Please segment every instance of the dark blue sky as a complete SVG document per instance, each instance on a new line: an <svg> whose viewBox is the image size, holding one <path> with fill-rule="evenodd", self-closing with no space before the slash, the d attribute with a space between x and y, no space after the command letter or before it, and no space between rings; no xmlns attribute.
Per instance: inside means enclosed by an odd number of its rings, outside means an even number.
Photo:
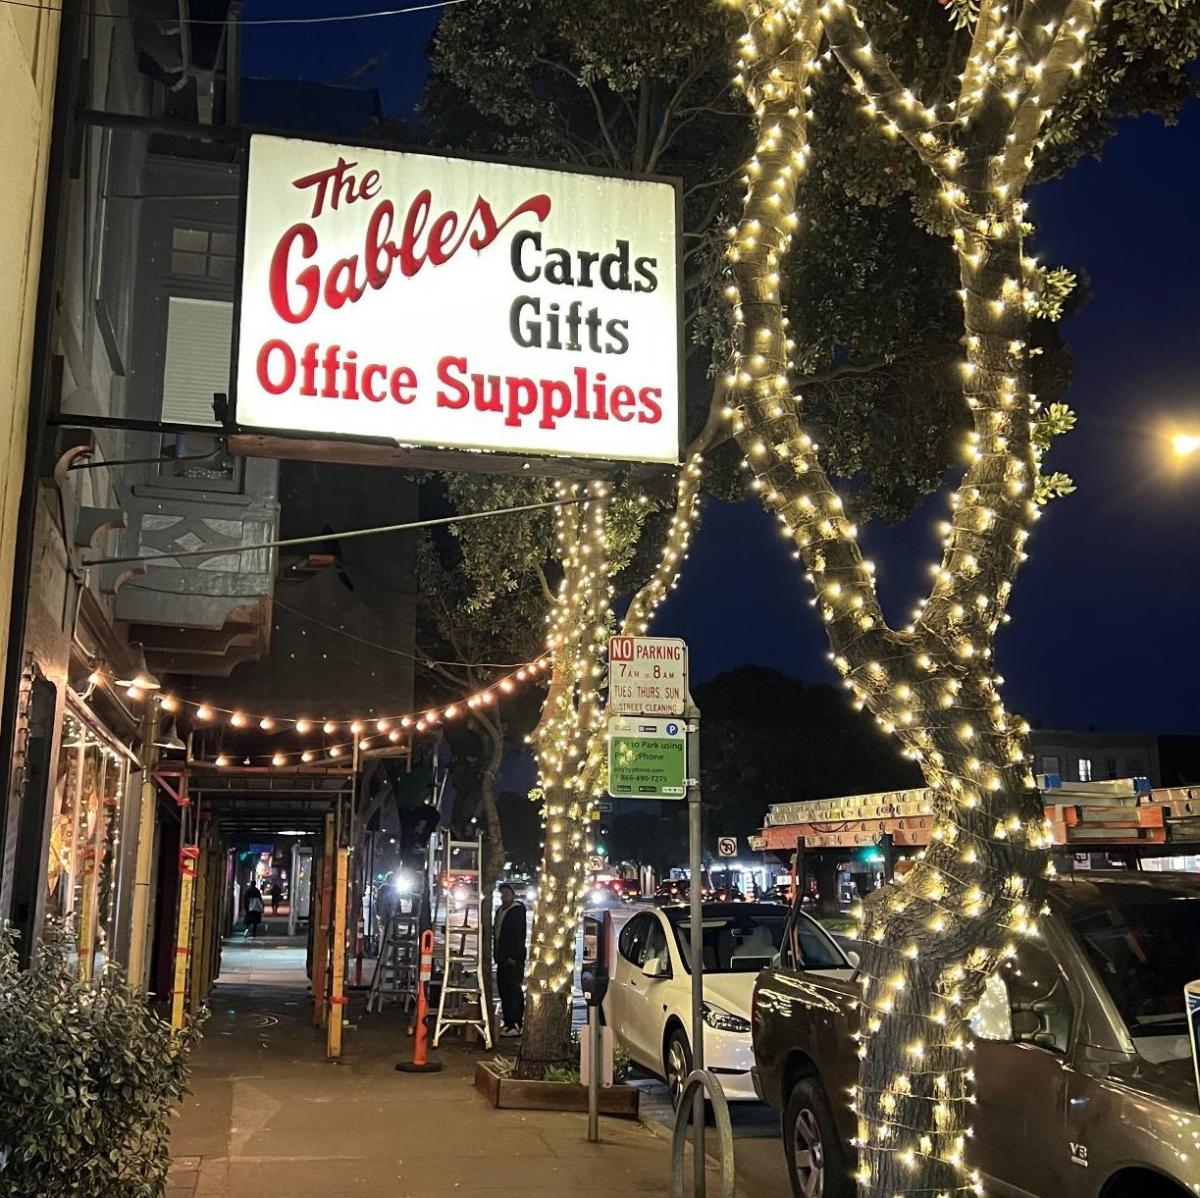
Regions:
<svg viewBox="0 0 1200 1198"><path fill-rule="evenodd" d="M1048 464L1072 474L1078 492L1049 506L1035 532L997 653L1012 707L1048 726L1200 732L1200 459L1186 471L1163 468L1164 430L1176 422L1200 429L1200 226L1194 214L1200 179L1200 106L1192 106L1175 129L1149 119L1126 123L1101 160L1082 163L1068 178L1042 187L1033 197L1039 233L1031 248L1045 261L1088 272L1093 298L1064 328L1077 362L1069 401L1079 415L1078 430L1060 440ZM812 681L830 676L825 644L798 570L757 501L711 507L679 590L662 614L659 629L688 638L697 672L703 677L748 660L772 664ZM941 555L934 526L948 510L939 495L903 526L866 528L861 540L877 563L884 601L893 623L901 623L927 586L929 563Z"/></svg>
<svg viewBox="0 0 1200 1198"><path fill-rule="evenodd" d="M1073 475L1078 492L1050 506L1034 535L997 654L1012 706L1047 726L1200 732L1197 674L1200 666L1200 459L1184 472L1164 468L1164 432L1174 422L1200 430L1200 226L1194 211L1200 188L1200 109L1195 104L1173 130L1149 119L1126 123L1100 162L1083 163L1066 179L1040 188L1033 198L1039 232L1032 248L1044 261L1087 272L1093 298L1064 328L1077 362L1070 402L1080 416L1079 429L1059 442L1050 464ZM710 504L682 582L657 622L656 632L687 637L697 680L746 662L772 665L813 682L831 677L819 622L809 605L801 570L756 500L736 505ZM421 13L346 25L246 30L245 61L247 74L337 82L386 49L386 58L361 82L378 88L388 113L408 115L424 78L423 50L438 14ZM897 527L867 527L862 541L878 565L884 603L899 624L927 586L928 566L939 551L934 525L946 512L944 497L935 497L911 520ZM334 0L291 0L288 15L329 13ZM278 6L253 4L247 16L278 15Z"/></svg>

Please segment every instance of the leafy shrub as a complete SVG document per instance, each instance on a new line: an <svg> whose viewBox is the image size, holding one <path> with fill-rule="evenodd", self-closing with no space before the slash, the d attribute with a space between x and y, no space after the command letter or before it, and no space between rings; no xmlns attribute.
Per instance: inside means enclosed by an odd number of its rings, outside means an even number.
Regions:
<svg viewBox="0 0 1200 1198"><path fill-rule="evenodd" d="M119 971L111 968L92 984L79 981L70 962L68 942L61 939L41 946L32 969L19 971L11 930L0 928L0 1197L18 1198L162 1198L169 1164L168 1138L172 1104L186 1093L189 1053L199 1035L198 1021L180 1034L148 1010L144 994L129 994Z"/></svg>
<svg viewBox="0 0 1200 1198"><path fill-rule="evenodd" d="M548 1081L581 1083L581 1073L579 1061L581 1049L581 1040L579 1031L573 1031L571 1035L572 1052L575 1059L575 1064L554 1065L547 1067L542 1080ZM633 1064L626 1050L618 1043L614 1043L613 1056L613 1080L615 1084L624 1083L628 1078Z"/></svg>
<svg viewBox="0 0 1200 1198"><path fill-rule="evenodd" d="M541 1080L580 1084L581 1074L578 1059L580 1048L580 1035L578 1031L573 1031L571 1037L572 1049L576 1058L576 1065L554 1065L547 1067ZM618 1043L614 1043L613 1078L615 1084L624 1083L629 1077L632 1067L632 1061L626 1050ZM492 1058L490 1065L500 1078L512 1077L515 1069L515 1059L499 1055Z"/></svg>

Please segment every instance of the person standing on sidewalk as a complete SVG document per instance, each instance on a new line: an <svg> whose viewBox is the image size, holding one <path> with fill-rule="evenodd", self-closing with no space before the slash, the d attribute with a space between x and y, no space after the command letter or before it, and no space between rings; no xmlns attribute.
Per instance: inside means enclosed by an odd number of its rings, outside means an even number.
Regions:
<svg viewBox="0 0 1200 1198"><path fill-rule="evenodd" d="M512 886L505 884L499 887L500 905L495 913L493 931L497 984L501 1006L502 1024L500 1036L511 1037L520 1035L524 1011L523 974L525 961L527 928L526 909L517 899Z"/></svg>
<svg viewBox="0 0 1200 1198"><path fill-rule="evenodd" d="M243 908L246 926L244 938L256 937L264 912L264 904L261 892L252 880L245 889L243 896Z"/></svg>

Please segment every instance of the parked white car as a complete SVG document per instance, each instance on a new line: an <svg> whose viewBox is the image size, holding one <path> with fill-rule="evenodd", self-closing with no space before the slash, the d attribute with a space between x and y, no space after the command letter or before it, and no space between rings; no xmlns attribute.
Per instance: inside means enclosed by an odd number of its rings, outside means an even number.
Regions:
<svg viewBox="0 0 1200 1198"><path fill-rule="evenodd" d="M686 904L643 910L629 919L620 932L615 966L605 1003L606 1017L616 1037L637 1064L665 1079L676 1105L692 1063L691 1043L690 910ZM727 1100L756 1101L752 1080L751 1005L754 982L761 968L770 965L779 951L790 909L776 903L704 903L703 908L705 1066L719 1077ZM830 936L811 918L802 914L793 927L799 942L797 956L809 968L848 978L853 973L853 963Z"/></svg>

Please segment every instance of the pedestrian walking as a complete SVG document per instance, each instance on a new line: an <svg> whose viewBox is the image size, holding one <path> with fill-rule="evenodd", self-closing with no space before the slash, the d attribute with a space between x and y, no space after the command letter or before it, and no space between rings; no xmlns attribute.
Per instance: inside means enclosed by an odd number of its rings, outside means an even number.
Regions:
<svg viewBox="0 0 1200 1198"><path fill-rule="evenodd" d="M244 937L248 938L257 936L264 910L264 904L262 894L252 880L246 887L243 893L243 907L246 927Z"/></svg>
<svg viewBox="0 0 1200 1198"><path fill-rule="evenodd" d="M523 979L526 950L527 918L525 906L517 900L513 886L504 883L499 889L501 903L494 916L493 934L497 989L500 997L502 1024L500 1035L508 1037L519 1036L523 1025L524 1004Z"/></svg>
<svg viewBox="0 0 1200 1198"><path fill-rule="evenodd" d="M272 908L272 915L277 917L278 911L278 905L282 896L282 889L279 880L274 878L271 882L269 891Z"/></svg>

